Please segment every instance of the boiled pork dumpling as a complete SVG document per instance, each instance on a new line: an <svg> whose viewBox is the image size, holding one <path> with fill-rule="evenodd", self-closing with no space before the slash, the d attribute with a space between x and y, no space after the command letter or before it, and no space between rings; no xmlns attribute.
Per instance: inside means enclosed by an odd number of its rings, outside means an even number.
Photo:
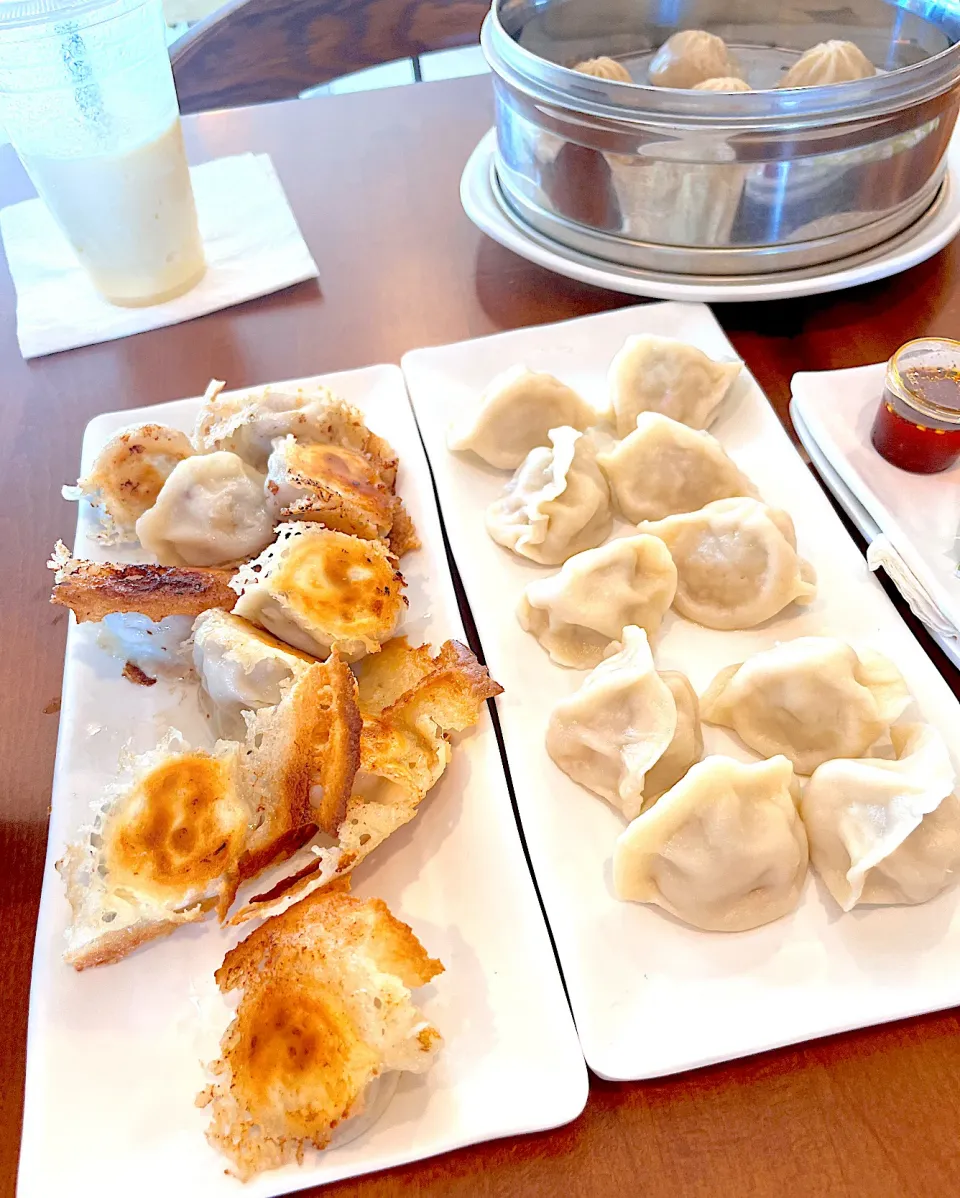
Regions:
<svg viewBox="0 0 960 1198"><path fill-rule="evenodd" d="M638 414L647 411L655 411L696 429L706 429L715 417L719 406L742 368L740 362L716 362L697 347L669 338L643 334L629 337L612 362L609 373L609 386L618 437L626 437L636 427Z"/></svg>
<svg viewBox="0 0 960 1198"><path fill-rule="evenodd" d="M800 791L790 762L781 756L755 764L745 764L726 757L712 756L693 766L683 779L633 822L618 838L613 857L613 883L618 898L658 905L692 926L710 931L743 931L766 924L794 910L799 901L808 865L808 843L796 806Z"/></svg>
<svg viewBox="0 0 960 1198"><path fill-rule="evenodd" d="M507 370L492 381L481 396L478 406L453 424L448 434L448 447L454 451L472 451L489 464L497 468L513 470L520 466L530 451L547 443L549 430L565 425L582 431L603 417L575 391L549 373L531 371L520 365Z"/></svg>
<svg viewBox="0 0 960 1198"><path fill-rule="evenodd" d="M906 724L890 730L898 759L837 759L826 762L815 771L804 790L801 809L810 844L811 861L837 902L846 912L858 904L914 904L928 901L957 879L960 868L960 804L954 791L956 774L943 738L931 726Z"/></svg>
<svg viewBox="0 0 960 1198"><path fill-rule="evenodd" d="M631 76L623 64L607 56L601 56L596 58L583 61L574 66L573 70L579 73L610 81L629 83L633 82Z"/></svg>
<svg viewBox="0 0 960 1198"><path fill-rule="evenodd" d="M623 629L630 625L642 627L650 638L656 633L676 591L677 572L668 549L657 537L639 536L614 540L610 544L582 552L567 560L558 574L529 584L516 611L521 626L536 637L556 663L576 668L587 668L597 665L612 642L620 641Z"/></svg>
<svg viewBox="0 0 960 1198"><path fill-rule="evenodd" d="M214 566L237 561L256 555L273 539L273 521L265 506L264 477L231 452L215 452L186 458L179 462L166 479L154 505L137 520L136 533L142 545L164 565Z"/></svg>
<svg viewBox="0 0 960 1198"><path fill-rule="evenodd" d="M721 77L708 79L695 85L693 90L721 93L744 93L754 90L744 80L734 77Z"/></svg>
<svg viewBox="0 0 960 1198"><path fill-rule="evenodd" d="M504 496L489 506L486 513L486 527L493 540L522 556L545 565L557 565L580 551L599 545L610 532L612 521L609 487L597 464L595 447L591 438L570 427L560 427L549 431L552 448L542 447L532 450L507 485Z"/></svg>
<svg viewBox="0 0 960 1198"><path fill-rule="evenodd" d="M720 672L701 698L701 716L707 722L732 728L748 746L765 757L782 754L790 758L799 774L810 774L826 761L840 757L860 757L889 730L910 703L910 694L897 668L885 656L868 649L858 653L845 641L827 637L802 637L776 645Z"/></svg>
<svg viewBox="0 0 960 1198"><path fill-rule="evenodd" d="M644 782L644 810L661 795L674 786L701 757L703 752L703 742L698 699L696 693L686 676L678 671L660 671L660 677L670 690L675 702L677 711L677 724L673 739L664 753L646 774Z"/></svg>
<svg viewBox="0 0 960 1198"><path fill-rule="evenodd" d="M806 51L789 69L777 85L781 88L796 88L827 85L857 80L874 76L877 69L855 43L843 40L830 40L819 44Z"/></svg>
<svg viewBox="0 0 960 1198"><path fill-rule="evenodd" d="M648 66L648 80L653 86L687 89L691 89L702 81L714 78L740 76L739 66L730 55L725 42L719 37L706 31L693 29L676 32L659 48Z"/></svg>
<svg viewBox="0 0 960 1198"><path fill-rule="evenodd" d="M629 819L637 815L642 807L645 775L670 747L677 729L677 708L671 689L657 674L645 632L638 627L624 628L621 650L603 661L590 673L576 692L555 706L547 726L546 749L556 764L574 780L605 799Z"/></svg>
<svg viewBox="0 0 960 1198"><path fill-rule="evenodd" d="M808 605L816 595L815 575L811 566L797 555L794 528L789 515L751 498L731 498L708 503L700 510L638 525L638 532L651 534L664 539L678 569L678 585L673 607L683 616L706 627L723 630L749 629L775 616L792 602Z"/></svg>
<svg viewBox="0 0 960 1198"><path fill-rule="evenodd" d="M758 492L750 480L725 453L718 441L708 433L693 429L658 412L646 411L638 415L635 429L608 451L598 453L598 461L609 482L615 504L626 519L634 523L697 510L712 501L737 496L758 497Z"/></svg>

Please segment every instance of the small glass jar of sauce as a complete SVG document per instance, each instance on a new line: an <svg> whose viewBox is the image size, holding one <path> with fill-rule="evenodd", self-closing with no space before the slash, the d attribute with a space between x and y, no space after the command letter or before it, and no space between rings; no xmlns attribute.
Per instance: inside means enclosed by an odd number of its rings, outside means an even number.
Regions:
<svg viewBox="0 0 960 1198"><path fill-rule="evenodd" d="M883 458L899 468L916 473L934 473L948 469L960 456L960 342L942 338L924 338L908 342L895 353L888 363L884 388L871 436L873 445Z"/></svg>

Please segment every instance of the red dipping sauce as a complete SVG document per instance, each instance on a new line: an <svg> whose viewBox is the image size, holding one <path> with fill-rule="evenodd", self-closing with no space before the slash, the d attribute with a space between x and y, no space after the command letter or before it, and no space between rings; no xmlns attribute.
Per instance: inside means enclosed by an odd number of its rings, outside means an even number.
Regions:
<svg viewBox="0 0 960 1198"><path fill-rule="evenodd" d="M888 363L885 385L871 434L872 444L885 459L901 469L916 473L933 473L948 469L960 456L960 342L947 339L925 338L909 342L900 348Z"/></svg>

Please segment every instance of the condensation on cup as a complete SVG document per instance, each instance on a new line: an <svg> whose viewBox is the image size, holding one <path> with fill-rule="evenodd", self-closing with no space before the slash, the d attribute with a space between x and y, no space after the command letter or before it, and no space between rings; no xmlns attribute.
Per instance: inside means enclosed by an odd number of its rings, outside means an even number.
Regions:
<svg viewBox="0 0 960 1198"><path fill-rule="evenodd" d="M0 7L0 119L36 188L98 290L111 303L126 306L154 305L185 293L201 279L206 268L170 66L160 0L9 0Z"/></svg>

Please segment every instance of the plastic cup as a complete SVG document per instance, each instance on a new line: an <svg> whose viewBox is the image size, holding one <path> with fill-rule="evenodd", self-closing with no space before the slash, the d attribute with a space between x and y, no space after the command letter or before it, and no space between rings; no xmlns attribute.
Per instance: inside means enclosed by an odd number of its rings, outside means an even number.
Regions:
<svg viewBox="0 0 960 1198"><path fill-rule="evenodd" d="M31 180L99 292L114 305L141 306L169 300L189 290L204 275L205 265L165 35L161 0L0 0L0 119Z"/></svg>

